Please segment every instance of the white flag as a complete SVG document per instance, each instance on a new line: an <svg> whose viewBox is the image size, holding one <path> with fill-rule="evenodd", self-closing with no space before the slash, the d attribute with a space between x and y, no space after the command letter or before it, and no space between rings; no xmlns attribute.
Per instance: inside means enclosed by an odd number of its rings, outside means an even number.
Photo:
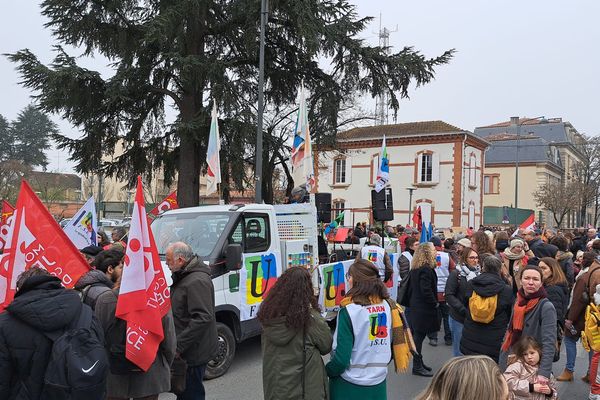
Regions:
<svg viewBox="0 0 600 400"><path fill-rule="evenodd" d="M97 245L97 219L94 198L90 197L63 229L65 233L77 248L80 249L92 245Z"/></svg>
<svg viewBox="0 0 600 400"><path fill-rule="evenodd" d="M209 141L207 151L207 158L206 160L208 165L207 172L207 190L206 195L210 195L218 190L218 185L221 181L220 157L219 153L220 149L220 140L216 104L213 104L212 117L209 136Z"/></svg>

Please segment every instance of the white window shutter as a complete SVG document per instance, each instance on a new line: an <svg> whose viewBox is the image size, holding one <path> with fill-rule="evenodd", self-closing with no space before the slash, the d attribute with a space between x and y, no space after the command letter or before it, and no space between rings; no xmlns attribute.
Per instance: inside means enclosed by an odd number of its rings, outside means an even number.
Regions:
<svg viewBox="0 0 600 400"><path fill-rule="evenodd" d="M332 157L327 163L327 172L329 177L328 181L329 185L333 186L334 184L334 160Z"/></svg>
<svg viewBox="0 0 600 400"><path fill-rule="evenodd" d="M432 155L432 182L434 183L438 183L440 178L440 167L439 154L435 151Z"/></svg>
<svg viewBox="0 0 600 400"><path fill-rule="evenodd" d="M422 181L422 177L421 173L422 169L423 153L418 153L420 154L417 154L417 177L417 183L421 183Z"/></svg>
<svg viewBox="0 0 600 400"><path fill-rule="evenodd" d="M351 184L352 182L352 161L351 157L347 157L346 160L346 177L345 175L346 180L345 183L347 184Z"/></svg>

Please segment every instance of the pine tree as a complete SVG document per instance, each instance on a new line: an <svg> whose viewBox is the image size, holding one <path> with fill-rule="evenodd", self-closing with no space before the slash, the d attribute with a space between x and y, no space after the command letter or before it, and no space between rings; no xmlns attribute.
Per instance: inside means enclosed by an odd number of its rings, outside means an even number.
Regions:
<svg viewBox="0 0 600 400"><path fill-rule="evenodd" d="M221 159L225 189L243 186L248 165L254 156L257 88L260 0L116 0L105 2L90 0L44 0L41 10L59 43L82 48L85 55L102 54L113 62L114 74L106 79L100 73L82 67L58 45L56 58L50 66L45 66L27 49L8 56L17 64L25 85L35 90L41 110L60 114L85 133L78 139L55 136L62 147L70 151L80 173L99 172L133 180L137 173L148 173L162 166L167 182L178 172L178 201L181 206L198 205L199 176L204 166L213 99L217 103L221 118L220 125L223 141ZM453 49L429 60L410 46L388 56L382 48L368 45L357 36L367 28L371 18L358 18L355 6L344 0L272 0L266 37L265 76L267 83L265 101L274 112L294 103L298 86L302 80L312 94L310 106L314 138L316 143L335 134L340 106L347 97L360 92L374 96L387 92L390 107L397 112L400 97L407 97L410 84L422 85L434 78L434 67L447 63L452 57ZM174 104L178 116L173 124L165 124L165 107ZM110 161L103 160L102 155L111 155L121 141L125 152Z"/></svg>
<svg viewBox="0 0 600 400"><path fill-rule="evenodd" d="M33 106L29 105L22 111L18 115L16 120L11 123L10 128L11 135L14 141L14 152L13 159L22 161L25 165L33 167L40 166L45 170L48 164L48 160L45 152L49 146L49 137L58 132L56 125L48 116L37 109Z"/></svg>
<svg viewBox="0 0 600 400"><path fill-rule="evenodd" d="M0 115L0 163L14 158L14 138L12 134L8 120L4 116Z"/></svg>

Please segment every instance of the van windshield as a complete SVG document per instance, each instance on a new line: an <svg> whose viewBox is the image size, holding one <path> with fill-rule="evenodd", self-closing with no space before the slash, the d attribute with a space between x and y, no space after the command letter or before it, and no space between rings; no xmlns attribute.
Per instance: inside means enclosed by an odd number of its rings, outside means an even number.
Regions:
<svg viewBox="0 0 600 400"><path fill-rule="evenodd" d="M160 216L152 223L151 228L155 239L159 254L164 255L169 244L180 241L190 245L194 253L201 257L206 257L210 255L219 239L223 233L225 227L233 214L224 212L222 213L196 213L182 214L180 213Z"/></svg>

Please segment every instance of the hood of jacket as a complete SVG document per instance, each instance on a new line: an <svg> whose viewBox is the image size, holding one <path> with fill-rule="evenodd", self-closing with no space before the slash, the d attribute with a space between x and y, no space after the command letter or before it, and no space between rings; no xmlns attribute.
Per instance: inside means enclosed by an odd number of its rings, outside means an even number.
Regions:
<svg viewBox="0 0 600 400"><path fill-rule="evenodd" d="M506 284L499 275L493 274L494 273L483 272L478 276L470 281L473 289L479 296L484 297L490 297L494 295L499 294L506 286Z"/></svg>
<svg viewBox="0 0 600 400"><path fill-rule="evenodd" d="M573 257L573 253L569 251L565 252L559 250L556 256L556 257L560 263L566 260L574 258Z"/></svg>
<svg viewBox="0 0 600 400"><path fill-rule="evenodd" d="M14 299L11 304L7 307L7 312L37 330L45 332L50 332L62 329L66 326L70 325L74 319L79 316L81 310L82 304L77 292L63 288L60 279L53 276L43 275L29 277L24 283L20 290L16 294Z"/></svg>
<svg viewBox="0 0 600 400"><path fill-rule="evenodd" d="M89 285L97 284L101 284L111 288L113 287L113 282L109 279L105 273L99 270L93 269L95 270L91 270L80 278L76 284L74 288L80 290L84 288Z"/></svg>
<svg viewBox="0 0 600 400"><path fill-rule="evenodd" d="M267 339L273 343L278 346L285 346L296 336L297 332L289 328L285 324L285 317L278 317L273 320L268 322L263 325L263 335L265 335Z"/></svg>
<svg viewBox="0 0 600 400"><path fill-rule="evenodd" d="M209 267L202 261L196 256L194 256L187 265L178 271L172 273L173 285L182 280L186 276L192 273L196 272L200 272L205 273L210 276L211 272Z"/></svg>

